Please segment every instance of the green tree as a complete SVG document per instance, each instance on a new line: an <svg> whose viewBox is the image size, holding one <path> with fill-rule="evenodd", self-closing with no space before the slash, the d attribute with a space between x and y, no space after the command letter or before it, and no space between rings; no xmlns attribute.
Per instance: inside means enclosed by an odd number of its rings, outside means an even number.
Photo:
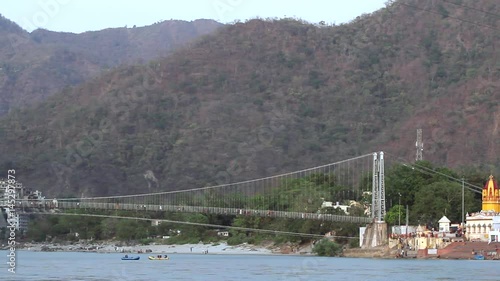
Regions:
<svg viewBox="0 0 500 281"><path fill-rule="evenodd" d="M146 233L147 226L143 223L139 223L138 221L124 220L120 220L117 225L117 232L116 234L118 239L126 241L145 238L147 237L147 231Z"/></svg>
<svg viewBox="0 0 500 281"><path fill-rule="evenodd" d="M208 228L204 226L190 225L184 225L182 228L182 235L185 236L196 238L200 240L202 240L204 234L207 229ZM193 223L208 224L208 219L205 215L201 214L191 214L187 215L187 221Z"/></svg>
<svg viewBox="0 0 500 281"><path fill-rule="evenodd" d="M406 213L404 206L400 205L395 205L386 213L385 220L388 223L392 225L397 225L400 221L401 218L401 222L405 223Z"/></svg>
<svg viewBox="0 0 500 281"><path fill-rule="evenodd" d="M415 194L420 188L420 187L429 183L432 177L429 174L423 173L419 170L407 165L397 164L391 167L385 174L386 190L386 202L399 202L401 196L401 205L414 205ZM418 162L416 163L432 170L432 165L428 162Z"/></svg>
<svg viewBox="0 0 500 281"><path fill-rule="evenodd" d="M105 239L111 239L115 237L116 235L117 230L117 226L119 221L118 219L108 218L103 220L102 221L100 227L101 228L102 238Z"/></svg>
<svg viewBox="0 0 500 281"><path fill-rule="evenodd" d="M412 221L421 224L429 224L437 228L437 222L441 217L445 215L453 222L461 222L462 196L462 188L460 184L447 181L439 181L423 186L416 195L415 203L410 214ZM465 190L465 199L466 205L473 205L474 197L471 191Z"/></svg>
<svg viewBox="0 0 500 281"><path fill-rule="evenodd" d="M338 244L328 239L322 239L315 244L312 250L314 254L315 253L319 256L339 256L342 251L342 247Z"/></svg>

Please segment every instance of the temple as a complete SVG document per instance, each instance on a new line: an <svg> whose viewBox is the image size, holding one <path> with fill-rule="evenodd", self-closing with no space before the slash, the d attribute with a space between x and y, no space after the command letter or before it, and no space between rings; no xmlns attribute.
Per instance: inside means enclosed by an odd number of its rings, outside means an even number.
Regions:
<svg viewBox="0 0 500 281"><path fill-rule="evenodd" d="M496 181L494 180L492 175L491 174L488 181L485 185L482 191L482 210L487 211L491 211L500 212L500 198L499 189Z"/></svg>
<svg viewBox="0 0 500 281"><path fill-rule="evenodd" d="M500 192L497 183L491 174L482 191L482 210L477 213L466 214L466 223L465 227L466 231L466 239L473 241L478 241L499 242L500 214Z"/></svg>

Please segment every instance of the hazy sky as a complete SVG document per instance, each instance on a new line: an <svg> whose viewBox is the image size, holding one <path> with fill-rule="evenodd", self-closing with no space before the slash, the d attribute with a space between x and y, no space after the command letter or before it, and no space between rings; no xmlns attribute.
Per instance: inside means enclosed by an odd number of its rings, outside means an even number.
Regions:
<svg viewBox="0 0 500 281"><path fill-rule="evenodd" d="M329 23L342 23L347 22L364 13L370 13L384 7L385 0L180 0L174 1L166 0L17 0L1 0L0 14L18 24L26 30L31 31L37 28L43 28L54 31L62 31L78 33L93 30L98 30L111 27L138 26L150 25L159 21L174 19L185 20L189 21L203 18L216 20L223 23L228 23L238 19L243 21L250 18L285 17L296 17L314 23L322 21Z"/></svg>

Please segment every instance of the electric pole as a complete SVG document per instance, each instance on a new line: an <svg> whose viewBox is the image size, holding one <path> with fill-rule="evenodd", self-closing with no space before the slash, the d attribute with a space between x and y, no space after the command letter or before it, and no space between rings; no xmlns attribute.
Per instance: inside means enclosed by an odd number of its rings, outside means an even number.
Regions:
<svg viewBox="0 0 500 281"><path fill-rule="evenodd" d="M407 204L406 207L406 229L405 234L408 234L409 216L409 208Z"/></svg>
<svg viewBox="0 0 500 281"><path fill-rule="evenodd" d="M462 227L464 227L464 179L462 176Z"/></svg>
<svg viewBox="0 0 500 281"><path fill-rule="evenodd" d="M398 222L400 230L400 235L401 233L401 193L399 193L399 202L398 206L399 212L399 217Z"/></svg>

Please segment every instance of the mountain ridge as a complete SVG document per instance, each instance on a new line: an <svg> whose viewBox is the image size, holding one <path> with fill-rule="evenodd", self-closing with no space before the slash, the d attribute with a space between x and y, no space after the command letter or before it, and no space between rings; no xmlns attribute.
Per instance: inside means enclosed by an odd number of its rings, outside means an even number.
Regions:
<svg viewBox="0 0 500 281"><path fill-rule="evenodd" d="M79 34L59 32L54 32L42 29L38 29L29 33L7 19L0 17L0 59L3 63L0 67L0 116L6 114L11 107L21 107L40 101L68 86L76 85L100 74L102 70L110 69L122 64L136 64L144 63L155 58L169 55L172 50L181 47L202 36L212 32L223 25L212 20L182 21L166 21L145 27L135 28L111 28L100 31L87 32Z"/></svg>

